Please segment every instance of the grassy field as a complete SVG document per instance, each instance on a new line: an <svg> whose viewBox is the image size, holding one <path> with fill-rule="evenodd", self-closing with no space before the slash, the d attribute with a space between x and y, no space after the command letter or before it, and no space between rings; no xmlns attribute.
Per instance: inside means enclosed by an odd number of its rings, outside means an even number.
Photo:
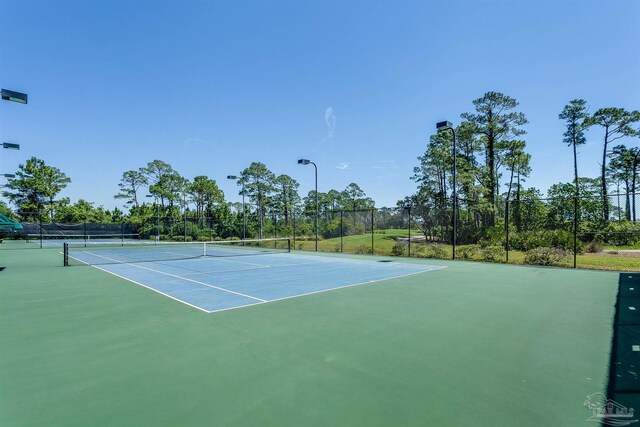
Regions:
<svg viewBox="0 0 640 427"><path fill-rule="evenodd" d="M576 259L578 268L616 271L640 271L640 258L600 252L595 254L579 254ZM397 237L407 237L407 230L399 229L378 230L373 236L374 254L379 255L391 255ZM371 234L343 236L343 253L370 254L372 242ZM333 238L319 241L319 250L323 252L340 252L340 238ZM508 263L519 265L524 264L525 252L510 250ZM315 250L315 240L296 240L294 249L301 250ZM452 246L441 244L442 248L449 258L452 251ZM420 245L412 242L412 256L415 256ZM607 247L607 249L614 250L635 249L635 247ZM560 266L567 267L573 267L572 257ZM482 255L479 253L469 260L476 261L483 261ZM468 246L460 245L457 250L461 250Z"/></svg>

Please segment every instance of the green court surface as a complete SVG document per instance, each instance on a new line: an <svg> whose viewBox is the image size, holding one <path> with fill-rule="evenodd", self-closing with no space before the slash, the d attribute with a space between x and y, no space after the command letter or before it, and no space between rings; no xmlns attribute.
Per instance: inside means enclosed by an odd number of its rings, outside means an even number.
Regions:
<svg viewBox="0 0 640 427"><path fill-rule="evenodd" d="M0 426L300 426L527 425L563 426L596 425L586 421L592 413L582 405L587 395L606 391L618 279L617 273L429 260L392 259L396 261L448 267L444 269L224 312L208 314L91 267L63 267L59 249L9 249L17 242L4 242L0 256L0 332Z"/></svg>

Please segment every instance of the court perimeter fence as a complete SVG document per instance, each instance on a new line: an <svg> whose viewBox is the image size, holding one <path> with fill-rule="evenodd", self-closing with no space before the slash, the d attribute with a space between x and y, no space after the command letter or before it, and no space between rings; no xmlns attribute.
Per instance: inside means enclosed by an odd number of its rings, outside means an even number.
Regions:
<svg viewBox="0 0 640 427"><path fill-rule="evenodd" d="M608 221L603 220L604 201L597 193L580 197L541 198L523 195L492 205L485 200L457 200L455 246L453 234L453 201L448 197L430 203L402 207L356 210L320 210L318 217L318 250L327 252L386 255L443 259L458 259L490 262L629 270L640 271L640 194L611 194L607 200L609 212ZM23 222L23 230L12 237L46 240L103 236L116 240L147 239L166 241L206 241L226 239L290 237L293 250L315 250L315 212L273 212L265 214L261 221L255 211L248 209L244 219L241 211L204 217L188 211L184 215L168 217L160 216L131 219L118 223L57 223L41 220L37 222Z"/></svg>

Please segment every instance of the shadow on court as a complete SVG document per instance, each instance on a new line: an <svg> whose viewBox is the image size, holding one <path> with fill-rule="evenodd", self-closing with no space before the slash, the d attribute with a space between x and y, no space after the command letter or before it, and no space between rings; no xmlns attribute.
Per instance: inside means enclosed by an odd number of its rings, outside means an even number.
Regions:
<svg viewBox="0 0 640 427"><path fill-rule="evenodd" d="M618 294L616 301L612 343L607 392L608 403L613 411L627 409L634 412L632 418L637 419L640 415L640 280L640 273L620 273L619 278ZM613 416L602 422L602 425L616 425L611 423L620 417Z"/></svg>

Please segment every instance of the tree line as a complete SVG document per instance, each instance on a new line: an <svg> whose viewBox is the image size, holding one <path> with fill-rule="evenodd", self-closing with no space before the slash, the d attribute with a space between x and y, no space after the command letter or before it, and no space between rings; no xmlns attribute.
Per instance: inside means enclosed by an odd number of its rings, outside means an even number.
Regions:
<svg viewBox="0 0 640 427"><path fill-rule="evenodd" d="M532 172L525 127L528 123L526 115L518 110L518 100L498 92L488 92L473 101L473 111L461 113L461 123L455 128L456 138L458 217L463 238L466 231L469 240L477 239L478 231L500 226L508 213L519 232L541 221L538 208L545 197L549 199L544 213L546 224L566 223L573 219L578 200L581 220L602 228L612 219L637 221L636 196L640 166L640 148L628 145L640 136L640 112L611 107L600 108L591 114L584 99L571 100L557 115L565 126L565 132L557 139L572 150L573 182L553 184L546 192L525 185ZM256 236L263 237L265 221L277 215L285 227L289 225L293 216L313 216L315 212L315 191L309 191L306 196L299 195L299 183L289 175L273 173L264 163L253 162L237 176L238 193L247 200L245 212L240 203L229 203L215 179L202 174L189 181L164 160L154 160L135 170L124 171L114 198L123 200L128 213L119 209L107 210L83 199L72 204L68 198L57 199L58 194L72 181L64 172L34 157L19 166L15 179L9 181L3 194L16 208L15 214L21 221L96 222L122 221L139 222L158 214L165 218L193 215L203 222L208 218L219 224L218 233L239 236L238 227L249 215L257 224ZM453 165L453 140L450 132L438 132L430 135L426 149L410 177L417 185L415 193L398 201L397 208L410 208L417 225L425 234L440 235L446 240L452 223ZM351 183L344 189L318 193L319 215L326 221L333 220L333 212L372 209L376 203L355 183ZM579 147L585 144L587 133L597 130L602 142L602 159L599 177L584 177L579 174ZM607 195L613 190L623 194L616 205ZM0 202L0 213L12 213L7 205ZM511 202L511 213L506 212L505 201Z"/></svg>
<svg viewBox="0 0 640 427"><path fill-rule="evenodd" d="M289 224L292 215L315 215L315 189L303 197L299 194L299 183L293 178L285 174L277 175L261 162L253 162L237 176L238 194L246 198L246 205L227 202L216 180L204 175L199 175L190 180L183 176L168 163L161 160L154 160L135 170L124 171L118 185L119 191L113 197L122 200L128 209L127 215L117 208L110 211L83 199L71 205L69 198L58 199L57 195L71 183L71 179L62 171L34 157L19 166L15 179L11 180L3 193L17 208L15 213L21 221L86 222L117 222L125 220L136 222L159 215L163 218L178 218L184 214L204 221L209 218L228 222L232 215L241 220L243 215L253 215L259 222L258 236L262 236L265 218L271 215L282 215L285 227ZM375 203L357 183L350 183L343 191L333 190L318 193L318 213L326 217L332 212L343 210L358 210L374 208ZM13 214L4 203L0 208L8 214Z"/></svg>
<svg viewBox="0 0 640 427"><path fill-rule="evenodd" d="M461 114L461 123L455 128L457 167L456 191L458 196L458 221L474 230L491 228L497 225L497 218L504 218L505 201L512 202L514 219L518 229L522 229L525 216L523 198L534 198L540 200L544 197L539 189L533 188L525 189L524 184L531 174L531 156L527 151L526 131L523 127L529 123L525 114L517 110L518 100L498 92L488 92L473 102L474 111ZM599 200L597 217L590 210L590 219L602 226L613 218L609 193L613 186L624 191L625 208L617 211L623 211L627 220L636 220L635 198L631 195L636 192L640 167L640 148L620 144L613 147L614 142L622 138L632 140L640 135L640 112L616 108L601 108L590 114L585 100L578 99L570 101L559 114L567 129L560 140L573 149L573 185L555 184L547 191L549 198L559 197L559 193L570 200L581 200L598 194ZM444 238L451 224L453 183L453 138L451 132L440 131L430 136L425 153L417 159L421 162L414 169L411 179L417 183L417 192L398 201L398 206L413 206L421 228L432 230L437 228ZM596 178L580 177L578 171L578 147L586 142L585 133L596 128L602 129L602 160L600 176Z"/></svg>

